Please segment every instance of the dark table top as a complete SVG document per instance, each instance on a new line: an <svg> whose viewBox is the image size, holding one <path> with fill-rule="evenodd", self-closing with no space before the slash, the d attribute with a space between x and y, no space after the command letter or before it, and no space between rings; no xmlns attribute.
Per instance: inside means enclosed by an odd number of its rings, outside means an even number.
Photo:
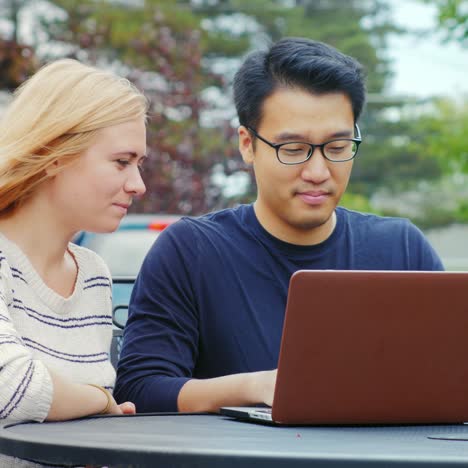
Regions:
<svg viewBox="0 0 468 468"><path fill-rule="evenodd" d="M317 466L324 467L350 466L357 467L381 467L396 466L400 467L461 465L468 466L468 425L405 426L275 427L236 421L219 415L188 415L160 414L93 418L57 423L36 423L8 424L0 428L0 453L52 464L72 465L77 464L115 465L138 467L188 468L193 467L232 467L236 466L262 468Z"/></svg>

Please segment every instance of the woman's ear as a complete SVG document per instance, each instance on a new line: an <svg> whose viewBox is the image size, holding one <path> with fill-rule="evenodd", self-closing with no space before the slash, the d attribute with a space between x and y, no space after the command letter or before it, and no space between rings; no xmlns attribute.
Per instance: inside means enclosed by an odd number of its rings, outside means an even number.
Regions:
<svg viewBox="0 0 468 468"><path fill-rule="evenodd" d="M254 157L253 142L252 137L250 133L245 126L241 126L238 128L239 146L239 150L242 156L244 162L249 165L253 163Z"/></svg>
<svg viewBox="0 0 468 468"><path fill-rule="evenodd" d="M48 166L47 167L45 170L46 175L50 177L52 177L56 175L59 167L59 161L57 160L56 159L53 163Z"/></svg>

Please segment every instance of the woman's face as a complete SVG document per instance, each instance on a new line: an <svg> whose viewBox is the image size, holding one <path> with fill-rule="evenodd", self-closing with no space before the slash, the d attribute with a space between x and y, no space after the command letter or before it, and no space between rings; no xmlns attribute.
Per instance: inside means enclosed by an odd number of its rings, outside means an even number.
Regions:
<svg viewBox="0 0 468 468"><path fill-rule="evenodd" d="M126 213L134 197L144 194L146 189L140 173L142 163L146 157L146 131L144 119L142 118L99 130L92 144L76 161L61 171L50 180L48 193L49 201L57 211L61 223L73 232L84 230L95 232L111 232L115 230Z"/></svg>

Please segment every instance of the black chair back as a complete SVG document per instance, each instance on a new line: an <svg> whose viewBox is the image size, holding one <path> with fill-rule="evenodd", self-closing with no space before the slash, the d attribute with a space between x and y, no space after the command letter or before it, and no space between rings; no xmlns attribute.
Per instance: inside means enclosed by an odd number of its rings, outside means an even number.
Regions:
<svg viewBox="0 0 468 468"><path fill-rule="evenodd" d="M110 358L111 362L116 370L122 346L123 334L123 329L118 328L113 330L113 334L111 343Z"/></svg>

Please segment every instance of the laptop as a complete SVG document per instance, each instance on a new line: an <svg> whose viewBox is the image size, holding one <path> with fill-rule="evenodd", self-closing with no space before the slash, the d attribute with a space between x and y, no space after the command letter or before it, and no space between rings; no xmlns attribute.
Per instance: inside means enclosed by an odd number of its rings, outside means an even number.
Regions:
<svg viewBox="0 0 468 468"><path fill-rule="evenodd" d="M281 344L273 403L271 408L238 407L221 407L221 414L251 421L278 424L301 425L410 424L457 423L468 421L468 272L358 271L318 270L300 270L293 275L290 282Z"/></svg>

